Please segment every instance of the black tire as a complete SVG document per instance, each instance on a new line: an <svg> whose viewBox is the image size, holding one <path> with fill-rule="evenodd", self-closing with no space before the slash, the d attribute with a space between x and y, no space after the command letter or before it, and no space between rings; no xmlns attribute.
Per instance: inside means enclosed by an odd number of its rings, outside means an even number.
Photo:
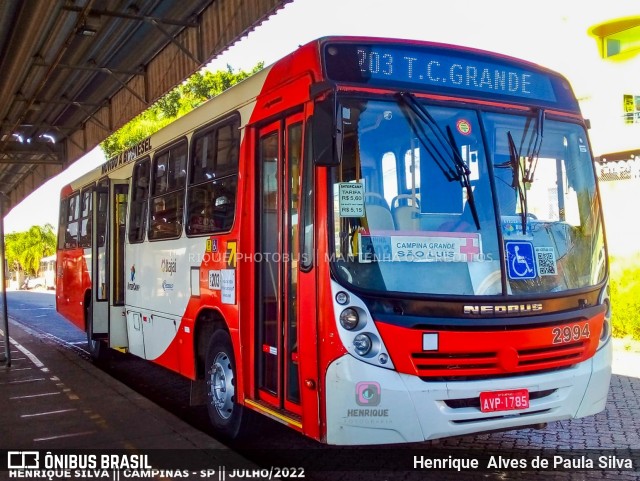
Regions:
<svg viewBox="0 0 640 481"><path fill-rule="evenodd" d="M215 430L228 439L236 439L242 436L248 412L243 406L237 404L235 392L236 386L236 374L235 359L229 334L225 331L219 330L212 335L207 351L206 360L205 380L207 387L207 409L211 423Z"/></svg>
<svg viewBox="0 0 640 481"><path fill-rule="evenodd" d="M107 357L108 346L101 340L97 339L93 339L93 316L91 303L89 303L86 308L86 327L88 350L93 361L104 361Z"/></svg>

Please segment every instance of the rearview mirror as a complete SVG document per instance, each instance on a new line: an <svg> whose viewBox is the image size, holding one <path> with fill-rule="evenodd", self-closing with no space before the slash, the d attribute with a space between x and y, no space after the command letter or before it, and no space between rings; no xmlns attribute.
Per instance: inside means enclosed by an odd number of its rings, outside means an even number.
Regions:
<svg viewBox="0 0 640 481"><path fill-rule="evenodd" d="M340 164L342 155L342 118L338 110L335 92L330 92L326 97L315 104L314 112L311 119L312 141L312 147L314 163L320 166L336 166Z"/></svg>

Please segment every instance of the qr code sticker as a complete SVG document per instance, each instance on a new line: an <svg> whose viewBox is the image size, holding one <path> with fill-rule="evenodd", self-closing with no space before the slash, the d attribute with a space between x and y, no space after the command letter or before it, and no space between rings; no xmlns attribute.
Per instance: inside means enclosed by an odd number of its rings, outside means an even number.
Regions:
<svg viewBox="0 0 640 481"><path fill-rule="evenodd" d="M536 257L536 262L538 270L538 273L540 276L557 275L557 266L555 254L553 247L535 247Z"/></svg>

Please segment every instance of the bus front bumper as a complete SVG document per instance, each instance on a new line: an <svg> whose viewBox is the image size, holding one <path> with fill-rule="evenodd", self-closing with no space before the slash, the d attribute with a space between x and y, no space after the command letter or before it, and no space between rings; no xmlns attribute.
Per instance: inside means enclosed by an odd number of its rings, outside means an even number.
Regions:
<svg viewBox="0 0 640 481"><path fill-rule="evenodd" d="M488 380L451 382L426 382L417 377L379 368L360 361L348 354L334 361L327 370L326 383L327 443L338 445L359 445L415 442L479 432L506 429L592 415L602 411L605 407L611 376L612 343L610 341L589 360L561 371ZM476 401L482 391L504 391L514 389L528 389L531 403L527 409L482 413Z"/></svg>

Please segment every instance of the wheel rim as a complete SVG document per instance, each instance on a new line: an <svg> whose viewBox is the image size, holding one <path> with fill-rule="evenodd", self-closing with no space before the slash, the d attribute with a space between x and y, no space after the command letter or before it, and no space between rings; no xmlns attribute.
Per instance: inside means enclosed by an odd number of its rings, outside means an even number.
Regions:
<svg viewBox="0 0 640 481"><path fill-rule="evenodd" d="M211 404L216 410L219 416L225 420L231 417L233 410L233 403L235 392L233 381L234 377L230 359L226 353L222 352L217 354L213 362L209 375Z"/></svg>

